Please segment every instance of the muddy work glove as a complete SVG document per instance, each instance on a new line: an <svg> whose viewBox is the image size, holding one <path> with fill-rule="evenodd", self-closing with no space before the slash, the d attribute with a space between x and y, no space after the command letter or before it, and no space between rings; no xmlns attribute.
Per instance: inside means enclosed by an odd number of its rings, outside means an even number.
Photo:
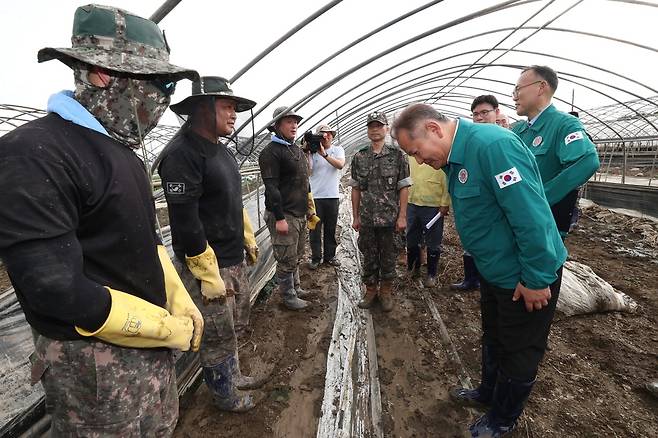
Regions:
<svg viewBox="0 0 658 438"><path fill-rule="evenodd" d="M81 335L87 337L94 337L115 345L136 348L148 348L165 347L185 351L189 350L193 336L194 326L192 319L186 316L173 316L167 310L138 297L107 287L111 297L111 307L107 319L99 329L92 333L76 326L76 331Z"/></svg>
<svg viewBox="0 0 658 438"><path fill-rule="evenodd" d="M313 196L311 192L309 192L307 198L307 228L310 230L314 230L319 222L320 222L320 218L317 216L315 204Z"/></svg>
<svg viewBox="0 0 658 438"><path fill-rule="evenodd" d="M192 300L188 292L182 282L164 246L158 245L157 249L165 280L165 288L167 300L167 309L172 316L185 316L191 318L193 323L194 329L191 345L191 350L195 352L199 350L204 327L204 321L202 315Z"/></svg>
<svg viewBox="0 0 658 438"><path fill-rule="evenodd" d="M259 253L259 249L256 240L252 225L247 212L246 209L243 209L244 237L244 247L246 252L248 265L253 265L256 263Z"/></svg>
<svg viewBox="0 0 658 438"><path fill-rule="evenodd" d="M207 244L206 250L201 254L191 257L186 257L186 263L194 277L201 282L201 291L205 305L214 300L218 300L222 302L226 300L227 293L225 285L219 270L220 268L215 253L211 246Z"/></svg>

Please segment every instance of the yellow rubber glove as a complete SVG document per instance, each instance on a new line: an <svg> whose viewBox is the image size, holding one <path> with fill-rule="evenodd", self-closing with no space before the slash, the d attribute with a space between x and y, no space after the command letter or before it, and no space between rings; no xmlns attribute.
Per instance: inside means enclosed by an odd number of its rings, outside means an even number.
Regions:
<svg viewBox="0 0 658 438"><path fill-rule="evenodd" d="M113 289L107 288L110 294L112 303L108 317L102 326L94 332L90 332L78 327L74 327L80 335L88 337L92 336L115 345L137 348L145 348L166 347L185 351L189 350L194 330L192 319L188 317L178 316L173 316L166 310L141 298Z"/></svg>
<svg viewBox="0 0 658 438"><path fill-rule="evenodd" d="M316 226L320 222L320 218L316 214L316 209L314 200L313 196L310 191L307 196L307 228L310 230L314 230Z"/></svg>
<svg viewBox="0 0 658 438"><path fill-rule="evenodd" d="M220 268L215 253L211 246L207 244L206 250L202 253L196 256L190 257L186 257L186 264L196 279L201 280L201 292L203 296L205 304L216 299L222 301L226 299L227 293L225 285L219 270Z"/></svg>
<svg viewBox="0 0 658 438"><path fill-rule="evenodd" d="M247 262L249 265L253 265L256 263L259 253L259 249L256 240L252 225L248 214L245 208L243 211L244 233L244 247L246 251L247 255Z"/></svg>
<svg viewBox="0 0 658 438"><path fill-rule="evenodd" d="M174 316L183 316L191 318L193 323L194 329L191 345L191 350L195 352L199 350L204 327L204 323L203 316L194 303L178 274L170 258L166 249L163 245L157 245L158 253L164 276L167 301L167 310Z"/></svg>

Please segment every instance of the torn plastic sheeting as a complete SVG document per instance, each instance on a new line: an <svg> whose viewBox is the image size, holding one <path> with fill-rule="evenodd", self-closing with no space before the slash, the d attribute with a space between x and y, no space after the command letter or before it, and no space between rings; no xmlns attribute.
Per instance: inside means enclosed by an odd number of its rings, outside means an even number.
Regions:
<svg viewBox="0 0 658 438"><path fill-rule="evenodd" d="M636 311L638 305L631 297L615 289L608 283L596 274L589 266L573 261L567 261L564 265L561 287L556 309L559 312L567 316L612 311L622 311L632 313Z"/></svg>
<svg viewBox="0 0 658 438"><path fill-rule="evenodd" d="M357 305L361 297L360 257L356 242L355 232L351 228L351 205L348 197L343 193L341 199L339 219L342 229L339 249L336 256L342 264L337 268L338 278L338 300L330 347L327 356L327 365L324 395L317 433L317 438L364 437L383 437L381 418L381 402L377 372L375 342L371 316L368 311L361 310Z"/></svg>

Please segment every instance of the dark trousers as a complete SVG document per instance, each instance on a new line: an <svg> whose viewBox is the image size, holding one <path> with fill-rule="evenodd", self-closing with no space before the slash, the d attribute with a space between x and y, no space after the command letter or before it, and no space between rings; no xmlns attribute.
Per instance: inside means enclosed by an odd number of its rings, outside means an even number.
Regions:
<svg viewBox="0 0 658 438"><path fill-rule="evenodd" d="M428 230L425 225L437 215L439 211L439 207L432 207L420 206L409 203L407 209L407 224L406 239L408 248L419 247L424 240L429 251L434 251L439 252L441 247L443 232L444 220L443 216Z"/></svg>
<svg viewBox="0 0 658 438"><path fill-rule="evenodd" d="M317 227L309 232L312 255L312 261L316 262L320 262L324 256L325 262L333 258L335 255L337 244L335 235L338 216L339 202L338 198L328 198L326 199L315 199L316 214L321 220ZM322 241L324 237L324 246Z"/></svg>
<svg viewBox="0 0 658 438"><path fill-rule="evenodd" d="M499 352L498 363L501 370L509 377L523 381L531 381L536 377L537 371L546 349L548 336L553 318L561 284L562 268L557 271L558 279L550 285L551 295L548 306L529 312L525 309L525 304L522 298L517 301L512 301L514 290L495 287L482 278L480 279L481 309L483 334L481 343L494 347L495 351Z"/></svg>

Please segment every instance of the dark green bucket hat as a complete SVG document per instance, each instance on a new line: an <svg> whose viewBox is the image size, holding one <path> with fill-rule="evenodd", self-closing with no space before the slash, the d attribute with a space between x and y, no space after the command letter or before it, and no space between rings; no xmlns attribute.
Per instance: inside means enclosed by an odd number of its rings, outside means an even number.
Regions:
<svg viewBox="0 0 658 438"><path fill-rule="evenodd" d="M170 109L177 114L184 115L190 115L195 107L202 98L212 96L228 99L232 100L236 102L236 112L241 112L249 110L255 106L256 102L242 97L236 96L233 92L228 81L224 78L216 76L205 76L193 81L192 86L192 94L180 102L170 106Z"/></svg>
<svg viewBox="0 0 658 438"><path fill-rule="evenodd" d="M199 77L196 71L177 66L169 63L169 47L162 32L156 23L121 9L100 5L92 4L78 7L74 17L71 48L43 48L38 53L38 62L58 59L72 68L79 61L117 72L140 75L166 77L173 81L185 78L192 80Z"/></svg>

